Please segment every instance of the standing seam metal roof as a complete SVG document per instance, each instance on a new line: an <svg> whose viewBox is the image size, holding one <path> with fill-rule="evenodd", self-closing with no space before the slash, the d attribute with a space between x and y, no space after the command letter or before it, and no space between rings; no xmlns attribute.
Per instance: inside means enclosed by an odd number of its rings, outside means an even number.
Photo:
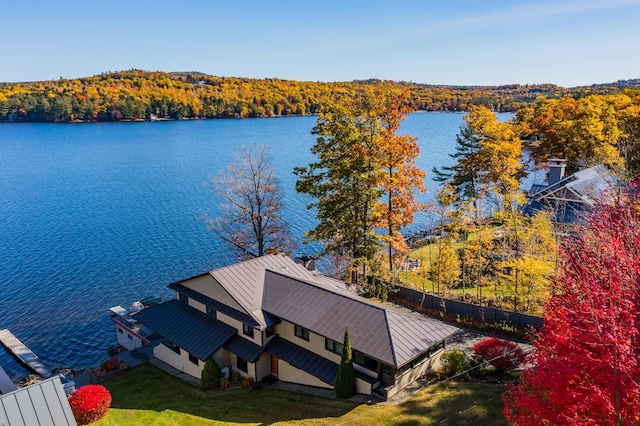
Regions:
<svg viewBox="0 0 640 426"><path fill-rule="evenodd" d="M172 300L152 307L146 308L135 314L134 318L149 328L187 351L201 360L206 360L236 334L236 329L217 320L178 300Z"/></svg>
<svg viewBox="0 0 640 426"><path fill-rule="evenodd" d="M331 361L278 336L276 336L269 344L269 352L293 366L310 374L318 378L327 384L334 385L339 365Z"/></svg>
<svg viewBox="0 0 640 426"><path fill-rule="evenodd" d="M252 259L236 264L210 271L211 276L259 323L264 327L268 327L267 320L261 317L262 303L264 284L264 273L266 269L279 272L283 274L305 280L316 280L315 276L303 266L296 263L289 257L284 255L269 255Z"/></svg>
<svg viewBox="0 0 640 426"><path fill-rule="evenodd" d="M265 289L263 297L263 309L267 312L308 329L323 336L339 342L343 340L345 327L349 326L352 347L368 356L397 367L402 366L433 346L459 330L455 327L450 326L440 321L391 311L384 306L359 297L336 293L326 288L281 275L271 271L265 271Z"/></svg>
<svg viewBox="0 0 640 426"><path fill-rule="evenodd" d="M47 425L62 426L77 426L76 422L66 396L59 376L55 376L39 383L19 389L7 394L0 396L0 425L29 426Z"/></svg>

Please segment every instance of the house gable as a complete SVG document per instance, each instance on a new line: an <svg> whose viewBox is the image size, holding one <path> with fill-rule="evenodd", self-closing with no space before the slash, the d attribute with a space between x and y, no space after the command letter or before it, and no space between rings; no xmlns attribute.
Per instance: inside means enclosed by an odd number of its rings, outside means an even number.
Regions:
<svg viewBox="0 0 640 426"><path fill-rule="evenodd" d="M181 285L209 298L224 304L236 310L247 312L220 284L210 273L208 273L189 279L180 282Z"/></svg>

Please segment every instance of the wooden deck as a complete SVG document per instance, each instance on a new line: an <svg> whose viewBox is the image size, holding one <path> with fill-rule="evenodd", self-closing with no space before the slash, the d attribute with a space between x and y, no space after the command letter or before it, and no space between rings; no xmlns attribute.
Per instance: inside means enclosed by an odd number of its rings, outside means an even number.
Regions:
<svg viewBox="0 0 640 426"><path fill-rule="evenodd" d="M48 378L52 376L52 372L42 363L38 356L33 353L28 347L21 342L8 330L6 329L0 331L0 343L21 362L30 369L39 375L43 378Z"/></svg>

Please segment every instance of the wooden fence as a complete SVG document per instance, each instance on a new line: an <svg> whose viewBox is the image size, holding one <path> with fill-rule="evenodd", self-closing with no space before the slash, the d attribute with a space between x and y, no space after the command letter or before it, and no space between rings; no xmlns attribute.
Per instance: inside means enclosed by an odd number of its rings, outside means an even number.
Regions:
<svg viewBox="0 0 640 426"><path fill-rule="evenodd" d="M506 323L512 326L522 329L528 329L530 326L537 330L541 328L544 318L517 312L508 311L497 308L482 306L466 302L458 301L424 293L420 291L410 288L401 286L396 286L397 292L394 296L395 302L400 302L405 299L411 305L419 304L422 300L422 307L446 313L488 322L493 323Z"/></svg>

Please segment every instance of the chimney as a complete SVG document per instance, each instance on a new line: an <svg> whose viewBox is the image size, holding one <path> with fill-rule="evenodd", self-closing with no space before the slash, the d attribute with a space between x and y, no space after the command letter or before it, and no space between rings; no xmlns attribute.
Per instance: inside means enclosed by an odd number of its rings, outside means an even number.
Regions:
<svg viewBox="0 0 640 426"><path fill-rule="evenodd" d="M567 160L563 159L550 159L548 162L548 166L549 170L548 175L548 185L550 186L554 184L563 179Z"/></svg>
<svg viewBox="0 0 640 426"><path fill-rule="evenodd" d="M315 270L315 259L310 256L304 255L299 257L295 258L295 263L302 265L307 269L311 271Z"/></svg>

